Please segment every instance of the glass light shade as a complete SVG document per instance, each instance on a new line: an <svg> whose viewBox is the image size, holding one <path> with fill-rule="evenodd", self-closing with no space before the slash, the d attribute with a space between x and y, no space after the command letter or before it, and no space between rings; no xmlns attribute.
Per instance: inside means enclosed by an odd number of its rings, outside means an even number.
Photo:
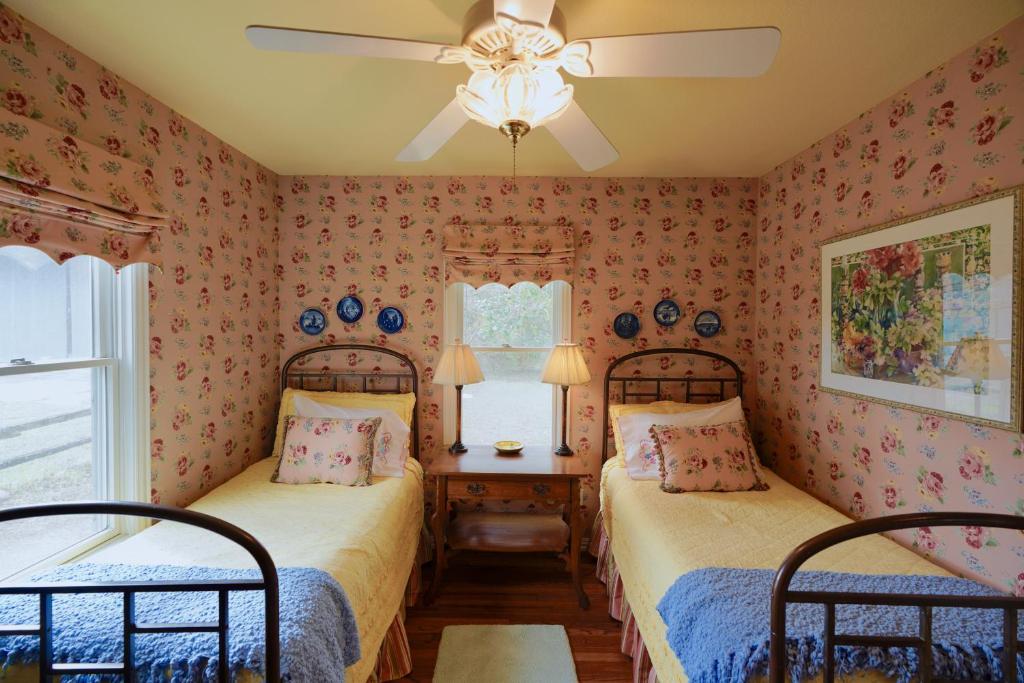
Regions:
<svg viewBox="0 0 1024 683"><path fill-rule="evenodd" d="M513 63L503 68L500 72L480 71L474 73L466 85L458 85L455 96L465 112L476 121L495 128L510 120L525 121L532 129L560 115L572 102L573 86L565 84L557 69L538 69L522 63Z"/></svg>
<svg viewBox="0 0 1024 683"><path fill-rule="evenodd" d="M455 385L460 386L478 383L484 381L484 376L470 347L457 339L453 344L446 346L434 374L433 383L444 385Z"/></svg>
<svg viewBox="0 0 1024 683"><path fill-rule="evenodd" d="M548 358L541 376L541 382L565 386L585 384L589 382L591 378L581 348L578 344L565 342L556 345L552 350Z"/></svg>

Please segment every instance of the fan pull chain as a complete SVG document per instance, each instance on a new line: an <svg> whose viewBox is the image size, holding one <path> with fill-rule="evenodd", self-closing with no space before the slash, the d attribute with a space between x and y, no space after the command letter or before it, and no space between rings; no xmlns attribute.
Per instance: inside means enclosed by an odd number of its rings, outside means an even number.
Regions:
<svg viewBox="0 0 1024 683"><path fill-rule="evenodd" d="M517 186L516 182L517 174L517 141L513 140L512 146L513 152L513 162L512 185L512 189L514 193L517 192Z"/></svg>

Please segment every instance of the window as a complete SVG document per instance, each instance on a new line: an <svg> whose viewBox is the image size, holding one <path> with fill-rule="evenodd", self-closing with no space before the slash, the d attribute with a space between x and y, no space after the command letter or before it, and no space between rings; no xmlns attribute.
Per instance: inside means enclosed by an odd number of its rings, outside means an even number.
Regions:
<svg viewBox="0 0 1024 683"><path fill-rule="evenodd" d="M546 359L555 342L569 337L569 318L571 287L565 282L552 282L542 288L533 283L523 282L508 288L498 284L491 284L475 289L461 283L452 284L447 291L445 312L446 342L459 338L472 347L485 378L484 382L466 386L463 390L462 437L465 444L490 444L502 439L516 439L526 444L547 448L552 446L560 427L560 397L555 387L540 382L540 376ZM454 389L446 386L445 407L445 442L451 442L454 437Z"/></svg>
<svg viewBox="0 0 1024 683"><path fill-rule="evenodd" d="M147 266L135 264L116 275L110 265L89 257L75 258L60 267L42 253L24 246L0 249L0 384L0 507L88 499L145 500L148 496L148 429ZM139 526L133 519L75 516L32 519L0 524L0 580L38 564L64 560Z"/></svg>

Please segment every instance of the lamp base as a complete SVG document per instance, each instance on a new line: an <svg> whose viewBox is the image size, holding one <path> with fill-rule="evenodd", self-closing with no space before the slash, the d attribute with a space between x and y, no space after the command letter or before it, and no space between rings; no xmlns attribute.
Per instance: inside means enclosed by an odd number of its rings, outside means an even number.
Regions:
<svg viewBox="0 0 1024 683"><path fill-rule="evenodd" d="M459 454L467 452L468 448L460 441L456 441L452 443L448 449L449 452L455 454Z"/></svg>
<svg viewBox="0 0 1024 683"><path fill-rule="evenodd" d="M562 443L554 452L555 455L562 456L570 456L574 455L574 451L565 443Z"/></svg>

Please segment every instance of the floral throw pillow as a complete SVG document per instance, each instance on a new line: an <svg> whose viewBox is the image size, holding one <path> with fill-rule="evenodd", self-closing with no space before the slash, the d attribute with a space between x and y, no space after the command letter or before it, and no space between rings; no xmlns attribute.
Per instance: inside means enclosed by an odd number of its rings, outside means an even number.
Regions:
<svg viewBox="0 0 1024 683"><path fill-rule="evenodd" d="M693 426L651 425L650 430L658 456L662 490L671 493L694 491L730 492L767 489L745 420L715 425Z"/></svg>
<svg viewBox="0 0 1024 683"><path fill-rule="evenodd" d="M277 470L272 478L274 482L290 484L332 483L353 486L368 486L371 481L374 438L382 418L359 418L355 419L308 417L291 415L286 417L284 442Z"/></svg>

